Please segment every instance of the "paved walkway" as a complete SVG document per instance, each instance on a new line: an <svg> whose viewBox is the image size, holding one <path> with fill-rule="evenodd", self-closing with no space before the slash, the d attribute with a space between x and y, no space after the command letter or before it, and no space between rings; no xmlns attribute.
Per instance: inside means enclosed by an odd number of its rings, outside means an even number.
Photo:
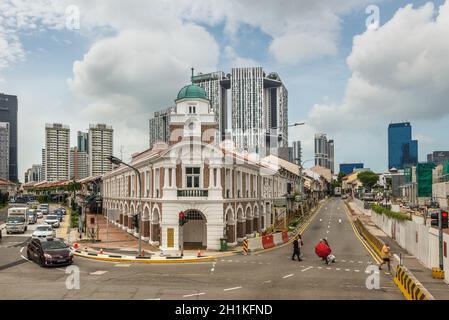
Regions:
<svg viewBox="0 0 449 320"><path fill-rule="evenodd" d="M357 217L361 220L369 232L383 241L388 243L391 249L392 254L401 255L402 257L402 263L434 297L436 300L449 300L449 285L443 280L432 278L432 274L431 269L429 269L425 266L414 256L410 254L406 250L399 246L397 242L388 236L372 222L370 217L362 214L353 203L349 203L351 207L357 213Z"/></svg>

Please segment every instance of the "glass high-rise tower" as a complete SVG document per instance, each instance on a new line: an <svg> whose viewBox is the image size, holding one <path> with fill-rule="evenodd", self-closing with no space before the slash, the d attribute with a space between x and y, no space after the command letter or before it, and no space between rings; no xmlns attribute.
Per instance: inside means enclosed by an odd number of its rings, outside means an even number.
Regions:
<svg viewBox="0 0 449 320"><path fill-rule="evenodd" d="M18 137L17 128L17 123L18 103L17 96L2 94L0 92L0 122L9 123L9 154L8 158L9 166L8 174L9 176L9 180L14 182L18 181L18 152L17 142L18 144L17 135Z"/></svg>
<svg viewBox="0 0 449 320"><path fill-rule="evenodd" d="M399 169L403 169L407 165L416 165L418 162L418 140L412 140L412 128L409 122L404 122L402 123L391 123L388 128L388 165L389 169L393 168Z"/></svg>

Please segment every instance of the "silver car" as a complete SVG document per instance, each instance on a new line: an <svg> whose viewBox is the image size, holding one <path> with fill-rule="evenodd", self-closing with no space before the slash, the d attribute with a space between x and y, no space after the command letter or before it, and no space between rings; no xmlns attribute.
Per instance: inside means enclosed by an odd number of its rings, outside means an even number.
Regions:
<svg viewBox="0 0 449 320"><path fill-rule="evenodd" d="M60 221L58 216L56 215L50 214L52 215L48 215L44 220L44 224L45 223L52 226L53 227L58 228L60 225Z"/></svg>
<svg viewBox="0 0 449 320"><path fill-rule="evenodd" d="M54 238L56 237L56 233L52 226L50 225L38 225L32 235L32 238Z"/></svg>
<svg viewBox="0 0 449 320"><path fill-rule="evenodd" d="M38 219L43 218L43 213L41 209L36 209L35 212L37 216Z"/></svg>

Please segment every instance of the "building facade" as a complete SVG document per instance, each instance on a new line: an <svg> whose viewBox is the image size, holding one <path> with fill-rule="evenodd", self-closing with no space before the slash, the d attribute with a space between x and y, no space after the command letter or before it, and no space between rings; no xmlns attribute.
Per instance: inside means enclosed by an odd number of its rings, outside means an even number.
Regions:
<svg viewBox="0 0 449 320"><path fill-rule="evenodd" d="M57 123L52 124L46 124L45 131L45 150L44 154L45 180L48 181L58 181L70 179L70 131L69 126Z"/></svg>
<svg viewBox="0 0 449 320"><path fill-rule="evenodd" d="M43 181L43 174L42 167L44 167L40 164L33 164L31 168L28 169L25 173L25 183L30 182L38 182Z"/></svg>
<svg viewBox="0 0 449 320"><path fill-rule="evenodd" d="M412 140L412 128L409 122L404 122L402 123L391 123L388 128L388 149L389 169L394 168L399 169L403 169L407 165L416 165L418 162L418 140Z"/></svg>
<svg viewBox="0 0 449 320"><path fill-rule="evenodd" d="M70 180L75 179L77 180L87 178L89 175L89 169L88 154L84 151L80 151L79 152L78 147L72 147L70 150Z"/></svg>
<svg viewBox="0 0 449 320"><path fill-rule="evenodd" d="M150 149L154 143L159 141L168 142L170 138L169 134L170 134L169 126L170 120L170 115L174 109L174 107L170 107L160 111L154 112L154 117L149 120L149 143Z"/></svg>
<svg viewBox="0 0 449 320"><path fill-rule="evenodd" d="M334 172L334 140L327 140L327 135L322 133L316 133L315 136L315 165L318 166L330 169L333 174Z"/></svg>
<svg viewBox="0 0 449 320"><path fill-rule="evenodd" d="M89 138L88 132L77 131L77 148L78 152L84 152L88 154L89 152L88 146L89 140L88 136Z"/></svg>
<svg viewBox="0 0 449 320"><path fill-rule="evenodd" d="M88 146L89 154L88 161L89 159L89 176L96 176L101 175L112 170L112 163L108 159L113 153L113 131L112 127L104 124L98 124L94 125L92 123L89 127L89 132L88 136L89 140Z"/></svg>
<svg viewBox="0 0 449 320"><path fill-rule="evenodd" d="M436 165L440 165L444 163L447 160L449 160L449 151L435 151L432 153L427 155L427 162L432 162L436 164Z"/></svg>
<svg viewBox="0 0 449 320"><path fill-rule="evenodd" d="M339 172L344 174L347 175L353 172L354 172L355 169L362 169L364 168L364 164L362 163L341 163L339 167Z"/></svg>
<svg viewBox="0 0 449 320"><path fill-rule="evenodd" d="M4 94L0 93L0 122L4 122L9 123L9 156L8 154L9 167L8 172L10 181L17 182L18 180L18 132L17 125L18 103L17 96L9 95Z"/></svg>
<svg viewBox="0 0 449 320"><path fill-rule="evenodd" d="M9 180L10 175L9 174L10 163L9 158L10 151L9 145L10 147L10 126L8 122L0 122L0 179Z"/></svg>
<svg viewBox="0 0 449 320"><path fill-rule="evenodd" d="M289 161L300 165L302 164L302 152L301 141L294 141L292 147L292 159Z"/></svg>
<svg viewBox="0 0 449 320"><path fill-rule="evenodd" d="M121 166L103 176L103 199L105 208L110 212L113 220L130 233L138 236L132 217L138 213L142 213L142 239L154 245L159 245L163 251L179 251L181 243L187 248L220 249L220 238L226 238L228 243L232 246L276 223L278 217L276 211L272 208L274 199L286 198L288 178L280 174L277 167L252 157L245 153L239 153L231 141L220 142L215 139L218 128L215 111L211 107L206 91L202 88L194 85L190 85L181 89L176 100L176 108L170 119L170 134L172 138L169 144L162 142L154 143L152 148L133 156L131 164L139 170L142 185L140 190L138 177L129 167ZM183 227L179 226L178 218L181 211L188 217L188 221Z"/></svg>

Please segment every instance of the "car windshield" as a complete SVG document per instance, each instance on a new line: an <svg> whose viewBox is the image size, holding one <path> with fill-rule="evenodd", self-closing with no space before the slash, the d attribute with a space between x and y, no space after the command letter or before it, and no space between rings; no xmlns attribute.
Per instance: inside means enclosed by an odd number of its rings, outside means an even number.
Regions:
<svg viewBox="0 0 449 320"><path fill-rule="evenodd" d="M51 220L55 220L59 218L55 215L50 215L46 217L48 218L46 219Z"/></svg>
<svg viewBox="0 0 449 320"><path fill-rule="evenodd" d="M52 227L50 226L38 226L36 229L36 231L52 231Z"/></svg>
<svg viewBox="0 0 449 320"><path fill-rule="evenodd" d="M42 246L43 250L50 250L63 249L67 248L67 245L62 241L44 241L46 242L42 242Z"/></svg>
<svg viewBox="0 0 449 320"><path fill-rule="evenodd" d="M22 216L10 216L9 218L8 216L7 222L18 223L23 223L25 220L26 219Z"/></svg>

